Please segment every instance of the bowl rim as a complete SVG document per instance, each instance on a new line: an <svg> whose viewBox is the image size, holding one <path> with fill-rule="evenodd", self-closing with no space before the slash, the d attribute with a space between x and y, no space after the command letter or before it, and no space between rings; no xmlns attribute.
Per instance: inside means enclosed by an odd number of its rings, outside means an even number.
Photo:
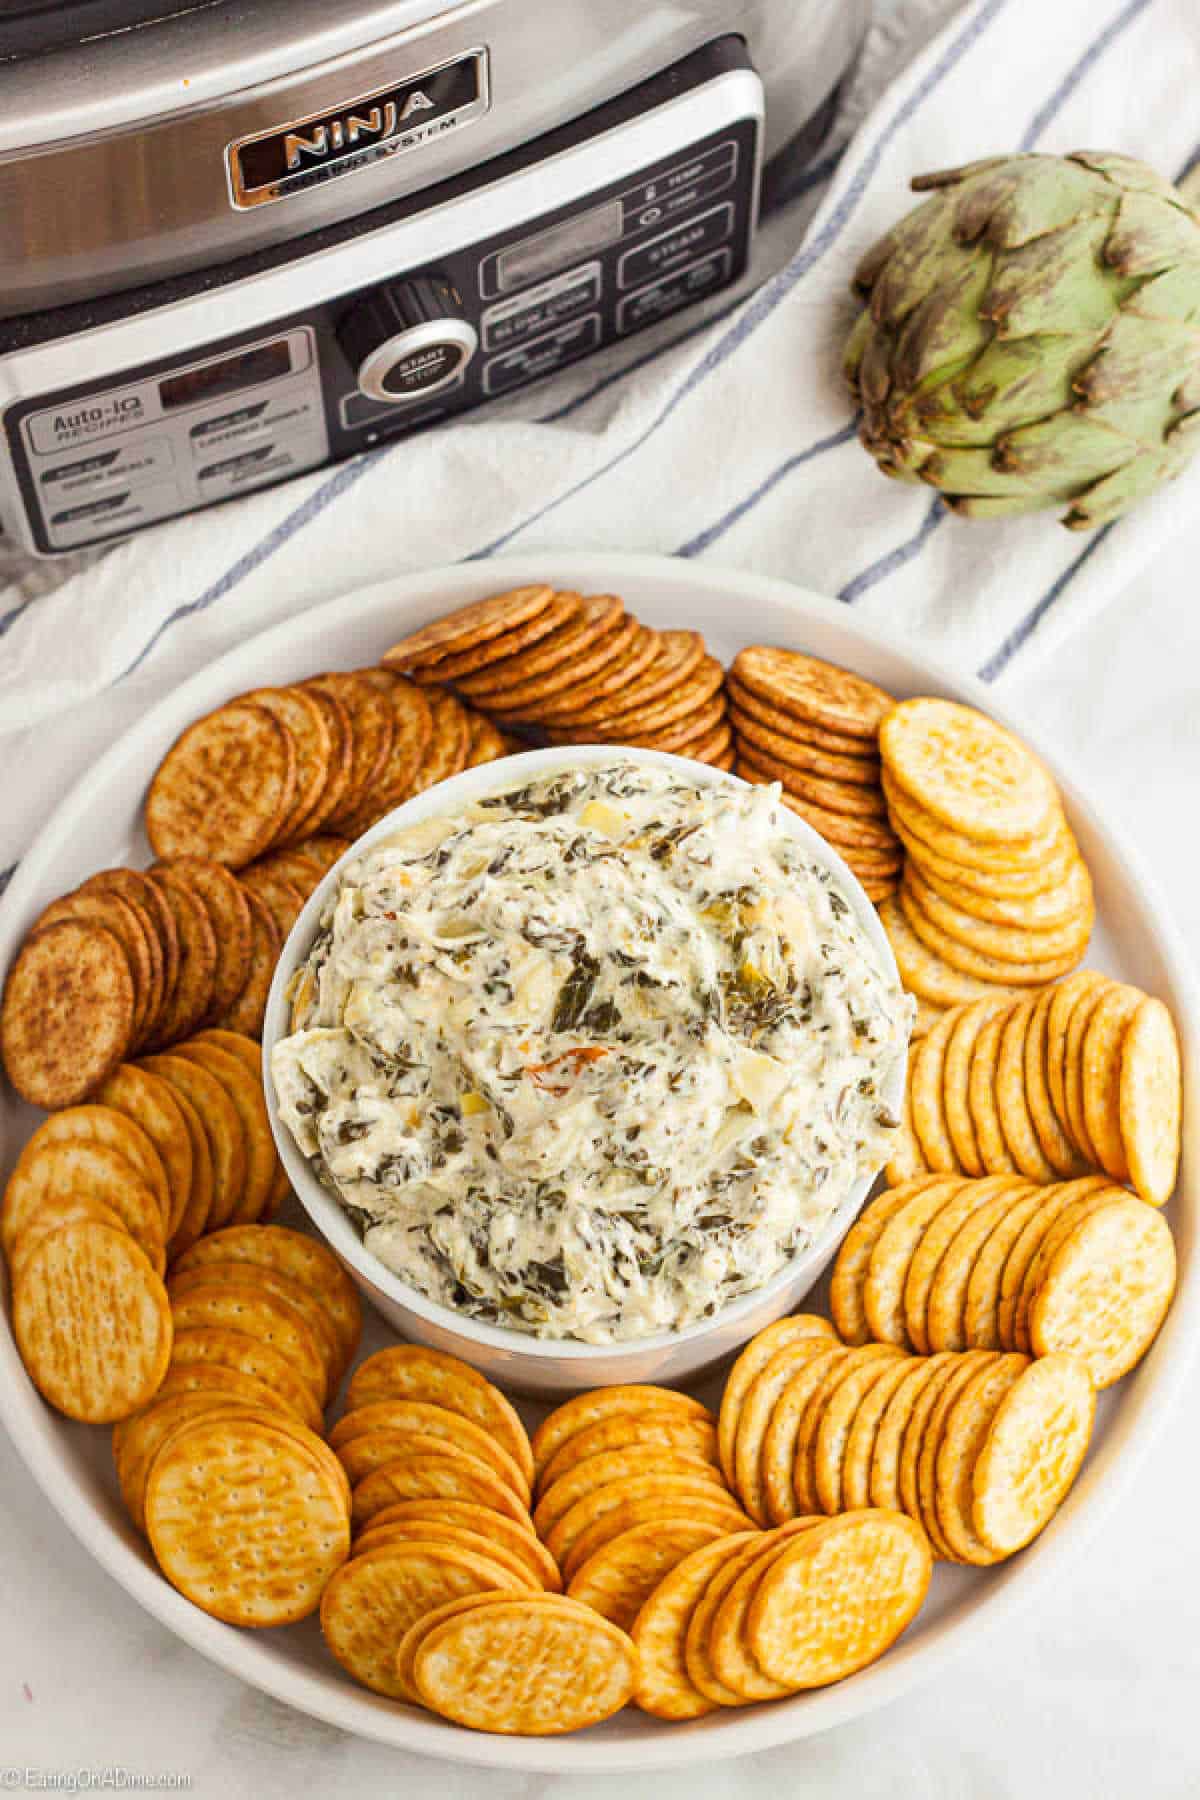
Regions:
<svg viewBox="0 0 1200 1800"><path fill-rule="evenodd" d="M358 837L330 867L297 916L279 955L266 1004L262 1040L262 1078L265 1102L276 1147L298 1200L319 1235L360 1278L430 1325L474 1345L503 1352L530 1368L618 1360L701 1345L709 1335L735 1333L739 1320L768 1306L802 1277L806 1263L818 1266L847 1232L866 1201L880 1171L858 1177L816 1237L783 1264L768 1281L684 1329L596 1344L573 1339L546 1339L465 1317L406 1283L366 1247L342 1206L321 1184L279 1114L271 1068L271 1050L288 1034L286 988L309 949L317 923L345 868L371 848L410 825L454 811L467 802L561 768L602 767L617 762L669 769L706 788L744 790L754 785L730 771L650 748L600 744L529 749L499 761L471 767L410 797ZM787 834L800 840L837 879L886 974L899 990L901 985L892 947L874 906L844 859L808 822L790 809L782 793L777 803L787 822ZM882 1098L901 1114L911 1034Z"/></svg>

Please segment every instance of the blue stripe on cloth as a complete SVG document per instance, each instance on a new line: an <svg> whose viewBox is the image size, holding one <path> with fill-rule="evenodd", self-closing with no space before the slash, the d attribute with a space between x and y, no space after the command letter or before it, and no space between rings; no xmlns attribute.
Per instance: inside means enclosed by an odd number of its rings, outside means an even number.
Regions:
<svg viewBox="0 0 1200 1800"><path fill-rule="evenodd" d="M203 612L234 589L244 578L267 561L305 526L358 481L371 465L373 459L368 454L339 465L335 474L273 528L271 532L242 556L197 598L175 609L159 626L137 656L117 678L118 682L125 679L138 668L169 629L182 619Z"/></svg>
<svg viewBox="0 0 1200 1800"><path fill-rule="evenodd" d="M841 588L838 597L842 602L853 605L868 590L911 561L920 553L928 539L947 515L947 509L940 496L933 500L918 530L906 541L895 547L854 577Z"/></svg>
<svg viewBox="0 0 1200 1800"><path fill-rule="evenodd" d="M697 388L746 342L839 239L853 217L889 143L1008 5L1010 0L985 0L912 94L902 103L865 156L842 198L824 228L746 304L738 319L701 359L641 433L632 442L583 479L464 560L473 561L494 555L527 529L588 488L639 450Z"/></svg>
<svg viewBox="0 0 1200 1800"><path fill-rule="evenodd" d="M1025 616L978 671L981 680L993 681L1002 673L1015 654L1033 633L1042 619L1055 603L1079 569L1085 565L1114 528L1111 523L1098 531L1081 554L1067 567L1042 597L1034 608Z"/></svg>
<svg viewBox="0 0 1200 1800"><path fill-rule="evenodd" d="M30 597L16 605L7 613L0 617L0 637L4 636L23 615L34 602L34 597Z"/></svg>
<svg viewBox="0 0 1200 1800"><path fill-rule="evenodd" d="M1098 62L1117 39L1151 4L1153 0L1131 0L1089 46L1068 72L1033 119L1020 142L1020 148L1025 151L1031 150L1063 105L1094 65Z"/></svg>
<svg viewBox="0 0 1200 1800"><path fill-rule="evenodd" d="M0 872L0 897L6 891L18 869L19 863L15 862Z"/></svg>
<svg viewBox="0 0 1200 1800"><path fill-rule="evenodd" d="M829 450L854 440L857 430L857 421L853 419L834 433L795 453L774 471L755 489L717 522L680 546L675 553L683 558L701 554L715 540L758 504L768 492L794 470Z"/></svg>

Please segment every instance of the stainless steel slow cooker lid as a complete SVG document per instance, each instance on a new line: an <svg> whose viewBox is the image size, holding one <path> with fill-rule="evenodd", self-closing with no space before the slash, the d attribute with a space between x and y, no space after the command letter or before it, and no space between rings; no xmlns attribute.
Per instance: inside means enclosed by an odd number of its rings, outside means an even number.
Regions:
<svg viewBox="0 0 1200 1800"><path fill-rule="evenodd" d="M0 314L12 316L145 284L282 243L447 179L602 104L724 32L742 32L767 85L767 155L791 138L821 105L852 58L865 25L870 0L678 0L648 9L643 0L520 0L342 0L196 0L182 11L179 0L0 1L9 57L0 68ZM238 208L230 179L230 146L248 138L338 116L482 49L483 95L416 145L262 205Z"/></svg>

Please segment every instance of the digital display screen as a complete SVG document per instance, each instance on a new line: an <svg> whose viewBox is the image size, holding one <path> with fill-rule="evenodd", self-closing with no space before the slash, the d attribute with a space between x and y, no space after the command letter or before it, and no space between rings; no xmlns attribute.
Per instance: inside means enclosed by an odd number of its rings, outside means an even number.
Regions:
<svg viewBox="0 0 1200 1800"><path fill-rule="evenodd" d="M582 215L568 219L535 237L528 239L501 252L497 258L497 275L500 291L507 293L542 279L578 259L592 254L619 240L623 231L623 214L620 199L614 199Z"/></svg>
<svg viewBox="0 0 1200 1800"><path fill-rule="evenodd" d="M288 374L291 370L291 355L287 340L280 340L269 345L256 347L223 360L168 377L159 384L160 403L166 411L230 394Z"/></svg>

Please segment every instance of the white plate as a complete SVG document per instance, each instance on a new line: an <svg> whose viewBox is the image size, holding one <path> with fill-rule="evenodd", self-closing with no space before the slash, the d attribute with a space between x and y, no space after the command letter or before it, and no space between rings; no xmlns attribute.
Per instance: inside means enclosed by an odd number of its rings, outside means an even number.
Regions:
<svg viewBox="0 0 1200 1800"><path fill-rule="evenodd" d="M991 1572L939 1567L927 1606L900 1644L874 1667L832 1688L673 1727L629 1709L606 1725L567 1739L520 1739L471 1733L360 1690L325 1653L315 1623L259 1634L226 1626L195 1609L160 1577L120 1505L105 1431L68 1424L43 1406L24 1373L6 1323L0 1335L0 1413L15 1444L53 1505L96 1558L148 1611L212 1660L271 1695L344 1730L426 1755L506 1768L593 1773L709 1762L817 1733L891 1701L978 1639L1066 1565L1131 1477L1182 1386L1200 1331L1200 1271L1197 1260L1199 1102L1188 1084L1183 1181L1169 1214L1176 1236L1181 1277L1175 1303L1151 1356L1104 1401L1089 1461L1059 1516L1030 1549ZM653 625L697 627L725 660L747 641L790 645L851 667L898 694L935 693L980 705L1026 737L1053 768L1095 882L1102 923L1089 960L1158 994L1170 1005L1183 1033L1185 1067L1200 1070L1200 1006L1185 952L1152 881L1085 798L1054 750L979 683L956 675L875 626L866 627L837 605L787 584L667 559L545 553L396 580L313 610L247 642L185 683L113 747L60 806L24 860L0 908L0 968L7 968L27 926L43 905L102 866L148 860L139 811L148 776L184 725L240 690L370 661L415 624L507 585L546 580L586 591L619 591L633 610ZM35 1117L5 1090L0 1109L7 1171ZM368 1349L386 1338L378 1326L368 1334Z"/></svg>

